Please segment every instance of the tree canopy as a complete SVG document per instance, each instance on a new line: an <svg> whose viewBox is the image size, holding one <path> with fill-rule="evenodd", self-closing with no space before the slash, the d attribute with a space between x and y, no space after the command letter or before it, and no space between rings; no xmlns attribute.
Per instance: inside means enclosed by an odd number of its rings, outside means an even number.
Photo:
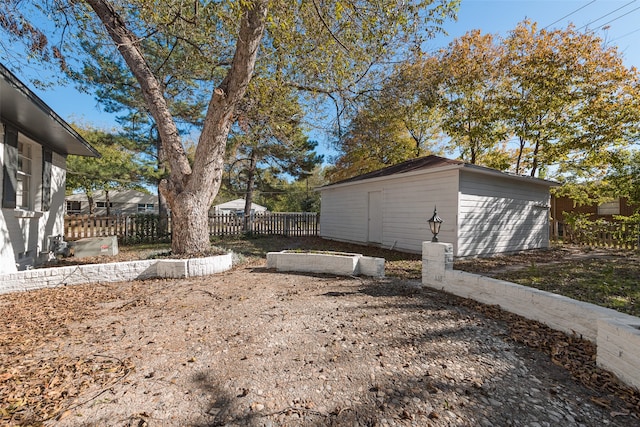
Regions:
<svg viewBox="0 0 640 427"><path fill-rule="evenodd" d="M493 36L474 30L455 40L446 48L411 64L405 64L383 88L355 115L340 143L342 150L336 162L342 170L330 175L332 180L353 176L379 167L403 161L416 155L399 129L399 124L409 120L418 111L428 115L433 137L427 140L424 151L445 147L446 152L466 161L520 174L557 179L564 182L580 182L586 179L601 180L625 158L624 150L640 140L640 76L635 68L626 68L617 49L591 33L581 33L571 26L553 30L539 29L535 23L523 21L505 37ZM406 105L405 109L388 107L390 98L395 105ZM374 106L386 104L381 113ZM391 94L400 94L401 100L396 100ZM402 79L403 75L416 76L410 79ZM381 154L393 151L393 157ZM399 92L395 87L410 88Z"/></svg>
<svg viewBox="0 0 640 427"><path fill-rule="evenodd" d="M206 213L220 187L227 139L235 110L247 90L256 66L278 76L277 81L319 95L329 96L345 105L384 73L386 64L406 53L439 30L444 20L453 17L458 1L433 0L393 1L345 0L299 2L272 0L197 2L134 0L124 3L106 0L50 0L44 4L38 1L4 0L6 9L0 26L14 36L26 41L31 52L45 60L52 55L70 75L80 75L72 55L81 52L80 45L87 40L111 41L98 45L111 58L118 52L156 125L170 171L159 187L172 208L173 222L172 249L177 253L196 253L209 249ZM171 76L186 83L192 82L209 95L193 164L189 163L167 92L170 85L161 76ZM44 29L39 29L33 18L43 10L63 32L59 43L48 43ZM162 48L158 53L143 42L153 36ZM153 61L154 54L165 60Z"/></svg>
<svg viewBox="0 0 640 427"><path fill-rule="evenodd" d="M101 158L90 158L79 156L69 156L67 160L67 169L66 190L68 194L78 190L85 193L89 201L90 211L93 211L94 197L96 191L101 190L108 194L109 190L124 189L141 189L141 177L147 174L149 170L149 165L142 162L135 156L135 152L124 148L131 145L131 141L127 141L124 137L104 131L90 128L78 128L78 132L100 153Z"/></svg>
<svg viewBox="0 0 640 427"><path fill-rule="evenodd" d="M315 153L317 142L309 140L303 130L302 122L303 112L298 99L292 88L278 84L272 80L257 76L251 82L247 93L236 109L235 126L232 128L227 150L230 161L228 174L243 178L245 205L245 220L249 218L257 174L262 170L268 169L274 179L284 174L294 178L306 177L322 161L322 157ZM234 171L234 164L243 165ZM229 184L233 182L230 177Z"/></svg>

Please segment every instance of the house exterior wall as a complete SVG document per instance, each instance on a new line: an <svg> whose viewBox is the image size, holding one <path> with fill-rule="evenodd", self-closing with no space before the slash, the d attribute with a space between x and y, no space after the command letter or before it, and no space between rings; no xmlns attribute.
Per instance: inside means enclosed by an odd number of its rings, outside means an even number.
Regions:
<svg viewBox="0 0 640 427"><path fill-rule="evenodd" d="M553 219L561 222L565 222L565 213L575 213L590 214L592 221L601 218L609 221L613 221L613 215L599 215L598 205L587 205L581 206L575 205L574 200L568 197L553 197L551 202ZM619 204L619 211L616 215L629 216L633 215L636 210L640 209L640 206L631 204L626 198L621 198L617 200Z"/></svg>
<svg viewBox="0 0 640 427"><path fill-rule="evenodd" d="M541 184L521 182L516 184L508 178L483 175L462 170L460 174L458 233L458 246L455 256L474 256L547 247L549 243L549 213L550 199L548 186Z"/></svg>
<svg viewBox="0 0 640 427"><path fill-rule="evenodd" d="M133 190L113 190L109 192L109 197L111 205L111 215L133 215L141 213L148 213L159 214L159 205L157 195L149 194ZM69 210L65 204L65 214L72 215L78 214L87 216L90 212L88 199L84 193L68 195L65 200L67 202L80 202L80 210ZM98 191L94 196L94 204L96 204L93 214L97 216L104 216L108 213L105 206L99 207L98 203L106 204L106 197L104 192ZM145 205L146 211L141 211L140 205Z"/></svg>
<svg viewBox="0 0 640 427"><path fill-rule="evenodd" d="M368 215L369 193L379 191L382 195L382 241L380 246L408 252L420 253L423 241L432 239L427 220L433 215L434 206L438 208L438 213L444 220L439 237L442 241L455 242L456 225L458 173L456 169L443 171L412 173L339 185L321 190L320 235L325 238L360 243L368 243Z"/></svg>
<svg viewBox="0 0 640 427"><path fill-rule="evenodd" d="M0 272L8 273L27 268L46 260L49 246L49 236L63 233L63 220L64 196L66 172L66 159L62 156L55 153L52 154L50 205L47 210L43 209L43 184L42 179L43 171L42 147L19 132L18 141L32 144L32 162L31 181L29 190L31 194L31 205L29 209L11 208L0 208ZM3 126L0 126L0 166L4 167L5 158ZM0 189L3 188L4 173L0 177Z"/></svg>

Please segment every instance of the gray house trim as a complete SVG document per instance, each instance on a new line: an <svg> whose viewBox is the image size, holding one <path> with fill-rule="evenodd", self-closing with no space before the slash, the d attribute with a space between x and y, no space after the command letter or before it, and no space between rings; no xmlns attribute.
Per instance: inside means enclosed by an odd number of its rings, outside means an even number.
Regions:
<svg viewBox="0 0 640 427"><path fill-rule="evenodd" d="M99 153L43 101L28 88L12 73L0 63L0 111L2 122L15 126L23 134L42 145L62 155L78 155L92 157L100 157Z"/></svg>

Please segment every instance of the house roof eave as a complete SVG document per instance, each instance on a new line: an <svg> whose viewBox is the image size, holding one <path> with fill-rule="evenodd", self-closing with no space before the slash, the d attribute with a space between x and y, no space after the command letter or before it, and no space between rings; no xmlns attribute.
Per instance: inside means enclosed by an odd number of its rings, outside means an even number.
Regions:
<svg viewBox="0 0 640 427"><path fill-rule="evenodd" d="M57 114L43 101L4 66L0 63L0 119L5 123L13 125L28 137L60 154L67 155L76 155L92 157L100 157L100 154L65 121Z"/></svg>

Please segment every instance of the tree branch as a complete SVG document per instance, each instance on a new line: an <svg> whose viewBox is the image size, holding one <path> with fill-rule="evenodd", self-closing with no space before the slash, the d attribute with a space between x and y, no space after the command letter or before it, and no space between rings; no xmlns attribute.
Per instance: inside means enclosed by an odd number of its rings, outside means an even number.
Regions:
<svg viewBox="0 0 640 427"><path fill-rule="evenodd" d="M329 33L332 38L346 51L349 52L349 50L337 37L329 27L327 23L324 19L321 13L315 0L312 1L316 12L321 22L326 29Z"/></svg>
<svg viewBox="0 0 640 427"><path fill-rule="evenodd" d="M162 88L143 56L138 46L138 39L129 29L111 4L106 0L86 0L90 7L94 10L140 85L146 103L157 124L161 139L168 157L171 168L171 182L169 189L172 193L168 198L174 197L176 193L180 192L184 185L186 180L191 173L191 168L181 142L177 128L167 105Z"/></svg>

